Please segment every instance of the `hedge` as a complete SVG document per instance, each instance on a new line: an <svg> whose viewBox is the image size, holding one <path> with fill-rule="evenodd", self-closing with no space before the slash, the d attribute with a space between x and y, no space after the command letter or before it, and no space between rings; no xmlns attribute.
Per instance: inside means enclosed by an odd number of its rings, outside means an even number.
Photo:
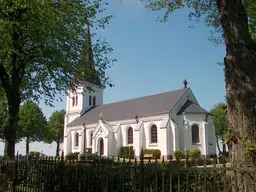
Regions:
<svg viewBox="0 0 256 192"><path fill-rule="evenodd" d="M161 151L158 149L146 149L142 152L145 154L153 154L153 158L156 159L160 159L161 155Z"/></svg>
<svg viewBox="0 0 256 192"><path fill-rule="evenodd" d="M128 158L133 159L134 157L134 151L132 146L122 146L124 147L120 147L120 157L124 158Z"/></svg>

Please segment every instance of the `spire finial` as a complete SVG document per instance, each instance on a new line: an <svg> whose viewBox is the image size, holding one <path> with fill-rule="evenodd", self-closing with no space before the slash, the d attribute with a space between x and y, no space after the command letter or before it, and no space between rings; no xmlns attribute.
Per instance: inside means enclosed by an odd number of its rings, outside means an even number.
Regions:
<svg viewBox="0 0 256 192"><path fill-rule="evenodd" d="M184 83L184 88L187 88L187 85L188 83L186 79L182 82Z"/></svg>

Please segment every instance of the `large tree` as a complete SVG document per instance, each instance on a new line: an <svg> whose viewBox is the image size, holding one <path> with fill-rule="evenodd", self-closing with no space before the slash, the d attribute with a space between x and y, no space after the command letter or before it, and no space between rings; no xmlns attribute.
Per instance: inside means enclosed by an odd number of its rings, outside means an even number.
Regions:
<svg viewBox="0 0 256 192"><path fill-rule="evenodd" d="M56 142L57 145L56 150L56 156L59 156L60 146L60 142L61 144L63 140L64 130L64 126L65 110L63 109L64 110L56 111L54 112L49 119L48 124L45 130L44 135L44 140L47 144L48 143Z"/></svg>
<svg viewBox="0 0 256 192"><path fill-rule="evenodd" d="M29 101L31 102L27 102L21 106L19 113L19 120L18 125L17 136L16 138L20 140L25 139L26 145L26 154L29 154L29 144L32 142L38 141L42 141L43 137L43 134L46 128L47 124L47 120L42 111L36 103Z"/></svg>
<svg viewBox="0 0 256 192"><path fill-rule="evenodd" d="M216 131L217 142L217 146L220 153L225 152L226 152L226 144L225 139L228 135L228 125L227 112L227 108L226 104L223 103L219 103L214 106L210 113L213 115L213 119ZM221 151L218 143L219 137L222 141L223 147L222 146L223 151Z"/></svg>
<svg viewBox="0 0 256 192"><path fill-rule="evenodd" d="M226 47L226 55L224 59L224 68L226 87L227 111L229 123L229 140L231 159L232 163L241 166L248 166L255 170L256 166L256 92L256 44L254 40L256 29L255 23L256 19L256 1L254 0L194 0L143 0L149 3L145 6L152 10L158 10L165 9L166 11L163 20L167 20L170 13L187 6L192 11L188 16L197 20L201 17L205 19L206 25L212 27L221 36L214 36L223 41ZM233 187L233 191L245 191L247 186L247 191L254 191L256 187L256 179L253 172L238 173L238 188Z"/></svg>
<svg viewBox="0 0 256 192"><path fill-rule="evenodd" d="M67 87L71 88L80 83L82 73L84 69L80 63L81 56L82 51L86 52L88 49L82 45L86 34L86 25L90 25L96 28L105 26L108 22L111 16L101 17L97 16L104 10L103 3L99 0L89 0L85 1L75 0L58 1L52 0L8 0L0 2L0 92L2 93L0 99L6 99L7 103L7 121L4 128L5 148L5 156L14 157L17 126L18 126L18 115L21 102L28 100L38 101L43 98L47 104L52 104L58 93L62 93ZM103 85L108 85L109 81L105 74L105 69L114 61L107 59L106 54L112 50L104 40L97 41L94 45L94 54L97 73L101 79ZM84 74L90 74L89 70Z"/></svg>

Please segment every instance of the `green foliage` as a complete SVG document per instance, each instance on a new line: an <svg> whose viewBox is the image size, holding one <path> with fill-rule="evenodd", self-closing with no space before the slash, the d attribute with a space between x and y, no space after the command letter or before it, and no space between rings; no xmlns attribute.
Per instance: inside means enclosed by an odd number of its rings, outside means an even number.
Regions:
<svg viewBox="0 0 256 192"><path fill-rule="evenodd" d="M153 154L153 158L156 159L160 159L161 155L161 151L158 149L146 149L142 152L144 152L144 154Z"/></svg>
<svg viewBox="0 0 256 192"><path fill-rule="evenodd" d="M227 112L227 108L226 104L222 103L218 103L220 104L215 105L213 109L212 109L210 113L213 114L213 120L215 127L216 131L216 135L221 137L222 139L228 132L228 125Z"/></svg>
<svg viewBox="0 0 256 192"><path fill-rule="evenodd" d="M210 27L210 31L211 35L210 35L209 39L216 43L223 43L223 36L219 18L220 18L219 12L217 6L217 1L209 0L200 1L184 0L174 0L170 1L166 0L140 0L140 1L146 2L145 7L150 10L157 11L162 10L166 10L162 18L158 17L157 21L163 22L167 21L170 14L174 12L179 9L185 8L189 8L189 12L188 16L189 20L193 21L192 27L202 19L203 19L206 26ZM252 36L256 40L256 15L255 11L256 7L256 1L252 0L243 1L249 20L248 25L249 23L249 29Z"/></svg>
<svg viewBox="0 0 256 192"><path fill-rule="evenodd" d="M83 54L86 54L88 48L84 46L84 40L86 36L86 24L98 28L105 28L112 16L99 17L99 13L105 10L104 5L101 0L91 1L79 1L75 0L65 1L56 1L48 0L44 1L24 0L10 0L12 1L0 4L0 27L0 47L1 65L7 74L7 80L10 84L15 83L20 83L21 87L21 91L23 99L33 99L37 101L44 99L47 104L51 104L56 98L57 92L62 93L68 85L72 87L80 81L84 72L90 75L90 71L85 71L85 67L81 65L80 61ZM99 38L93 46L96 67L103 84L109 84L108 78L105 75L105 69L111 65L112 61L107 58L106 54L112 50L104 39ZM11 75L13 71L20 77L12 83ZM12 63L14 55L17 51L17 63ZM17 34L17 40L13 37ZM3 82L3 75L1 74L1 79ZM8 89L4 85L3 89ZM19 68L13 67L18 65ZM18 46L14 46L17 42Z"/></svg>
<svg viewBox="0 0 256 192"><path fill-rule="evenodd" d="M21 140L25 138L29 138L29 143L36 141L41 141L43 135L42 135L47 123L46 119L42 111L36 103L30 101L23 104L20 109L19 114L18 130L17 131L16 142L20 142ZM8 120L8 111L6 107L6 103L4 102L0 104L0 139L4 140L4 138L3 131L5 125L6 127Z"/></svg>
<svg viewBox="0 0 256 192"><path fill-rule="evenodd" d="M17 139L21 139L25 138L29 140L28 143L34 142L37 141L41 141L43 138L43 133L46 127L47 123L46 118L43 113L42 111L36 103L32 102L27 102L22 106L21 107L19 113L19 118L17 134Z"/></svg>
<svg viewBox="0 0 256 192"><path fill-rule="evenodd" d="M87 160L92 161L90 160L94 161L98 160L100 158L99 155L95 154L90 153L92 152L87 152L87 154L82 154L80 155L80 159L81 161L85 161L87 157Z"/></svg>
<svg viewBox="0 0 256 192"><path fill-rule="evenodd" d="M19 108L21 103L30 100L39 102L42 99L47 104L52 106L54 100L58 100L57 94L63 94L67 88L73 89L83 81L84 75L88 76L97 74L99 77L103 86L111 85L105 71L116 60L108 59L107 54L113 50L105 40L99 37L95 38L95 34L91 34L95 41L93 45L95 70L92 70L92 63L82 63L82 57L90 51L88 45L84 43L87 33L87 26L93 27L97 30L99 28L105 28L112 16L105 16L101 17L105 4L100 0L94 0L82 1L78 0L58 1L46 0L42 1L26 0L9 0L0 2L0 37L0 98L6 98L8 111L9 112L7 125L4 133L7 147L4 154L13 157L17 129Z"/></svg>
<svg viewBox="0 0 256 192"><path fill-rule="evenodd" d="M194 161L198 158L200 158L201 151L199 149L196 149L189 151L188 154L190 160L193 161Z"/></svg>
<svg viewBox="0 0 256 192"><path fill-rule="evenodd" d="M34 159L38 159L44 157L46 157L46 155L40 152L36 151L30 151L29 154L29 156L33 158Z"/></svg>
<svg viewBox="0 0 256 192"><path fill-rule="evenodd" d="M49 119L48 124L44 133L44 141L48 143L57 142L62 140L63 139L64 129L64 120L66 112L64 109L63 110L57 111L56 111L51 115Z"/></svg>
<svg viewBox="0 0 256 192"><path fill-rule="evenodd" d="M174 155L174 157L176 160L180 160L181 159L183 154L182 153L180 150L176 150L173 155Z"/></svg>
<svg viewBox="0 0 256 192"><path fill-rule="evenodd" d="M256 143L252 141L248 140L247 142L246 140L246 148L247 152L252 153L249 155L255 155L256 153Z"/></svg>
<svg viewBox="0 0 256 192"><path fill-rule="evenodd" d="M124 158L128 158L133 159L134 157L134 151L132 146L122 146L124 147L120 147L120 157Z"/></svg>
<svg viewBox="0 0 256 192"><path fill-rule="evenodd" d="M75 153L70 153L65 156L65 159L68 160L77 160L78 158L79 152L73 152Z"/></svg>

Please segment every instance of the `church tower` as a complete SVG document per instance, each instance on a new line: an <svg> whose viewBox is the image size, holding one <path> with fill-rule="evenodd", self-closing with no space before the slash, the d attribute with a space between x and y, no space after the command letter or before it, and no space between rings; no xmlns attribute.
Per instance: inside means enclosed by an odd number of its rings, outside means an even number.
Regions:
<svg viewBox="0 0 256 192"><path fill-rule="evenodd" d="M87 28L87 33L85 39L84 49L85 49L84 53L81 58L81 65L84 70L83 73L83 80L81 85L77 87L75 92L74 93L68 89L68 93L66 99L66 107L65 126L71 122L76 118L80 116L91 108L97 106L102 105L103 103L103 92L104 88L101 82L97 72L95 68L91 38L89 26Z"/></svg>

